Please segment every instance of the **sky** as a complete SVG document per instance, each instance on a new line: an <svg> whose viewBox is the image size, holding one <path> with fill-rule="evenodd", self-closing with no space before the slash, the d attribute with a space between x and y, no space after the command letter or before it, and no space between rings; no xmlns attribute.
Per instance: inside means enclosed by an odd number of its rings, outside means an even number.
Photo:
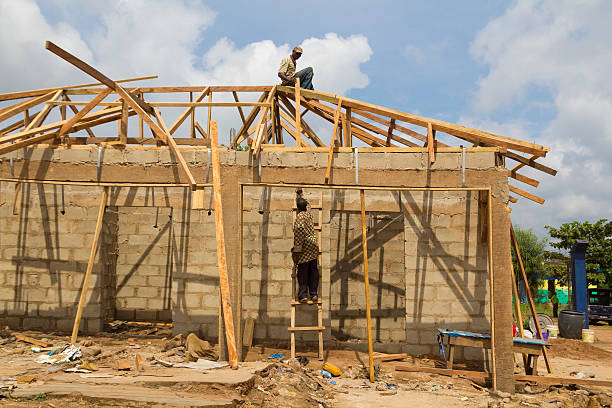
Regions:
<svg viewBox="0 0 612 408"><path fill-rule="evenodd" d="M563 222L612 219L612 82L609 77L612 70L612 2L607 0L537 0L389 1L385 0L341 2L312 0L306 4L269 1L137 0L109 0L102 2L67 0L0 0L0 52L4 57L0 67L0 93L88 82L92 79L44 49L44 41L51 40L115 79L154 74L160 77L142 85L216 85L277 84L276 71L280 61L295 44L305 49L297 67L313 66L315 88L408 112L477 128L551 147L551 151L541 162L559 170L555 177L525 167L524 174L542 181L537 189L513 180L512 184L546 199L544 206L522 198L513 206L512 221L523 228L532 228L539 236L546 236L545 225L558 226ZM236 113L215 113L222 134L240 121ZM331 133L327 124L314 123L315 132Z"/></svg>

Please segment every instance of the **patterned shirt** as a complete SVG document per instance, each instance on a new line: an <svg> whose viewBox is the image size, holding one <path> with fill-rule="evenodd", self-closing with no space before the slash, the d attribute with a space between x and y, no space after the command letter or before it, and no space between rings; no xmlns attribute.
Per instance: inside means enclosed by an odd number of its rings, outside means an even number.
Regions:
<svg viewBox="0 0 612 408"><path fill-rule="evenodd" d="M309 211L302 211L297 214L294 226L294 251L296 252L297 258L296 263L299 264L307 262L317 258L319 254L319 251L316 234L314 228L314 223L312 215Z"/></svg>
<svg viewBox="0 0 612 408"><path fill-rule="evenodd" d="M293 77L295 75L296 71L296 65L294 61L292 60L291 55L287 57L282 59L280 67L278 71L280 73L284 74L289 77ZM285 81L283 81L283 84L288 83Z"/></svg>

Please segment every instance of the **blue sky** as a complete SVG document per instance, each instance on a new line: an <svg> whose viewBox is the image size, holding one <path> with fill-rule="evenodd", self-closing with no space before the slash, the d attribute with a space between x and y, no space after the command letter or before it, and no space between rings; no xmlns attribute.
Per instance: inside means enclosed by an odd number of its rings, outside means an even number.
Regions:
<svg viewBox="0 0 612 408"><path fill-rule="evenodd" d="M74 0L0 0L0 52L11 57L0 64L0 92L86 82L91 80L43 49L44 40L51 40L72 51L113 78L158 74L157 85L201 84L275 84L277 64L293 45L301 44L305 51L300 63L314 66L316 88L405 111L470 126L550 146L552 150L543 162L560 170L555 178L527 168L523 173L542 181L537 190L517 182L513 184L548 200L543 207L524 199L513 205L512 220L544 236L544 224L558 225L566 221L612 218L612 189L608 180L612 171L612 86L608 73L612 72L612 24L612 2L604 0L377 1L285 3L266 1L143 0L90 2ZM222 114L217 117L221 128L230 126L238 118ZM315 128L329 134L325 125Z"/></svg>

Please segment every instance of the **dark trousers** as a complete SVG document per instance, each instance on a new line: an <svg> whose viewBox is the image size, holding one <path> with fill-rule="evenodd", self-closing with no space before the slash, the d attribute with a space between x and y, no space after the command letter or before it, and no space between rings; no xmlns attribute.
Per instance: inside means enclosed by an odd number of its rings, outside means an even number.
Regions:
<svg viewBox="0 0 612 408"><path fill-rule="evenodd" d="M295 78L296 77L300 79L300 88L312 90L314 90L312 82L313 74L313 70L310 66L301 70L295 74Z"/></svg>
<svg viewBox="0 0 612 408"><path fill-rule="evenodd" d="M298 299L302 299L312 297L318 295L318 282L319 284L318 262L317 258L304 263L298 264L297 269L298 269L297 274L299 288L298 291Z"/></svg>

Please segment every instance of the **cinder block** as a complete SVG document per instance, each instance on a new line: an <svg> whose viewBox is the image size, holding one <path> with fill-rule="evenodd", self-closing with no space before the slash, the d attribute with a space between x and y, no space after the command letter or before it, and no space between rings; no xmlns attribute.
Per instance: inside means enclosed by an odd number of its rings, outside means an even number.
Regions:
<svg viewBox="0 0 612 408"><path fill-rule="evenodd" d="M160 289L157 287L143 286L145 287L140 287L136 288L136 296L144 298L158 298Z"/></svg>

